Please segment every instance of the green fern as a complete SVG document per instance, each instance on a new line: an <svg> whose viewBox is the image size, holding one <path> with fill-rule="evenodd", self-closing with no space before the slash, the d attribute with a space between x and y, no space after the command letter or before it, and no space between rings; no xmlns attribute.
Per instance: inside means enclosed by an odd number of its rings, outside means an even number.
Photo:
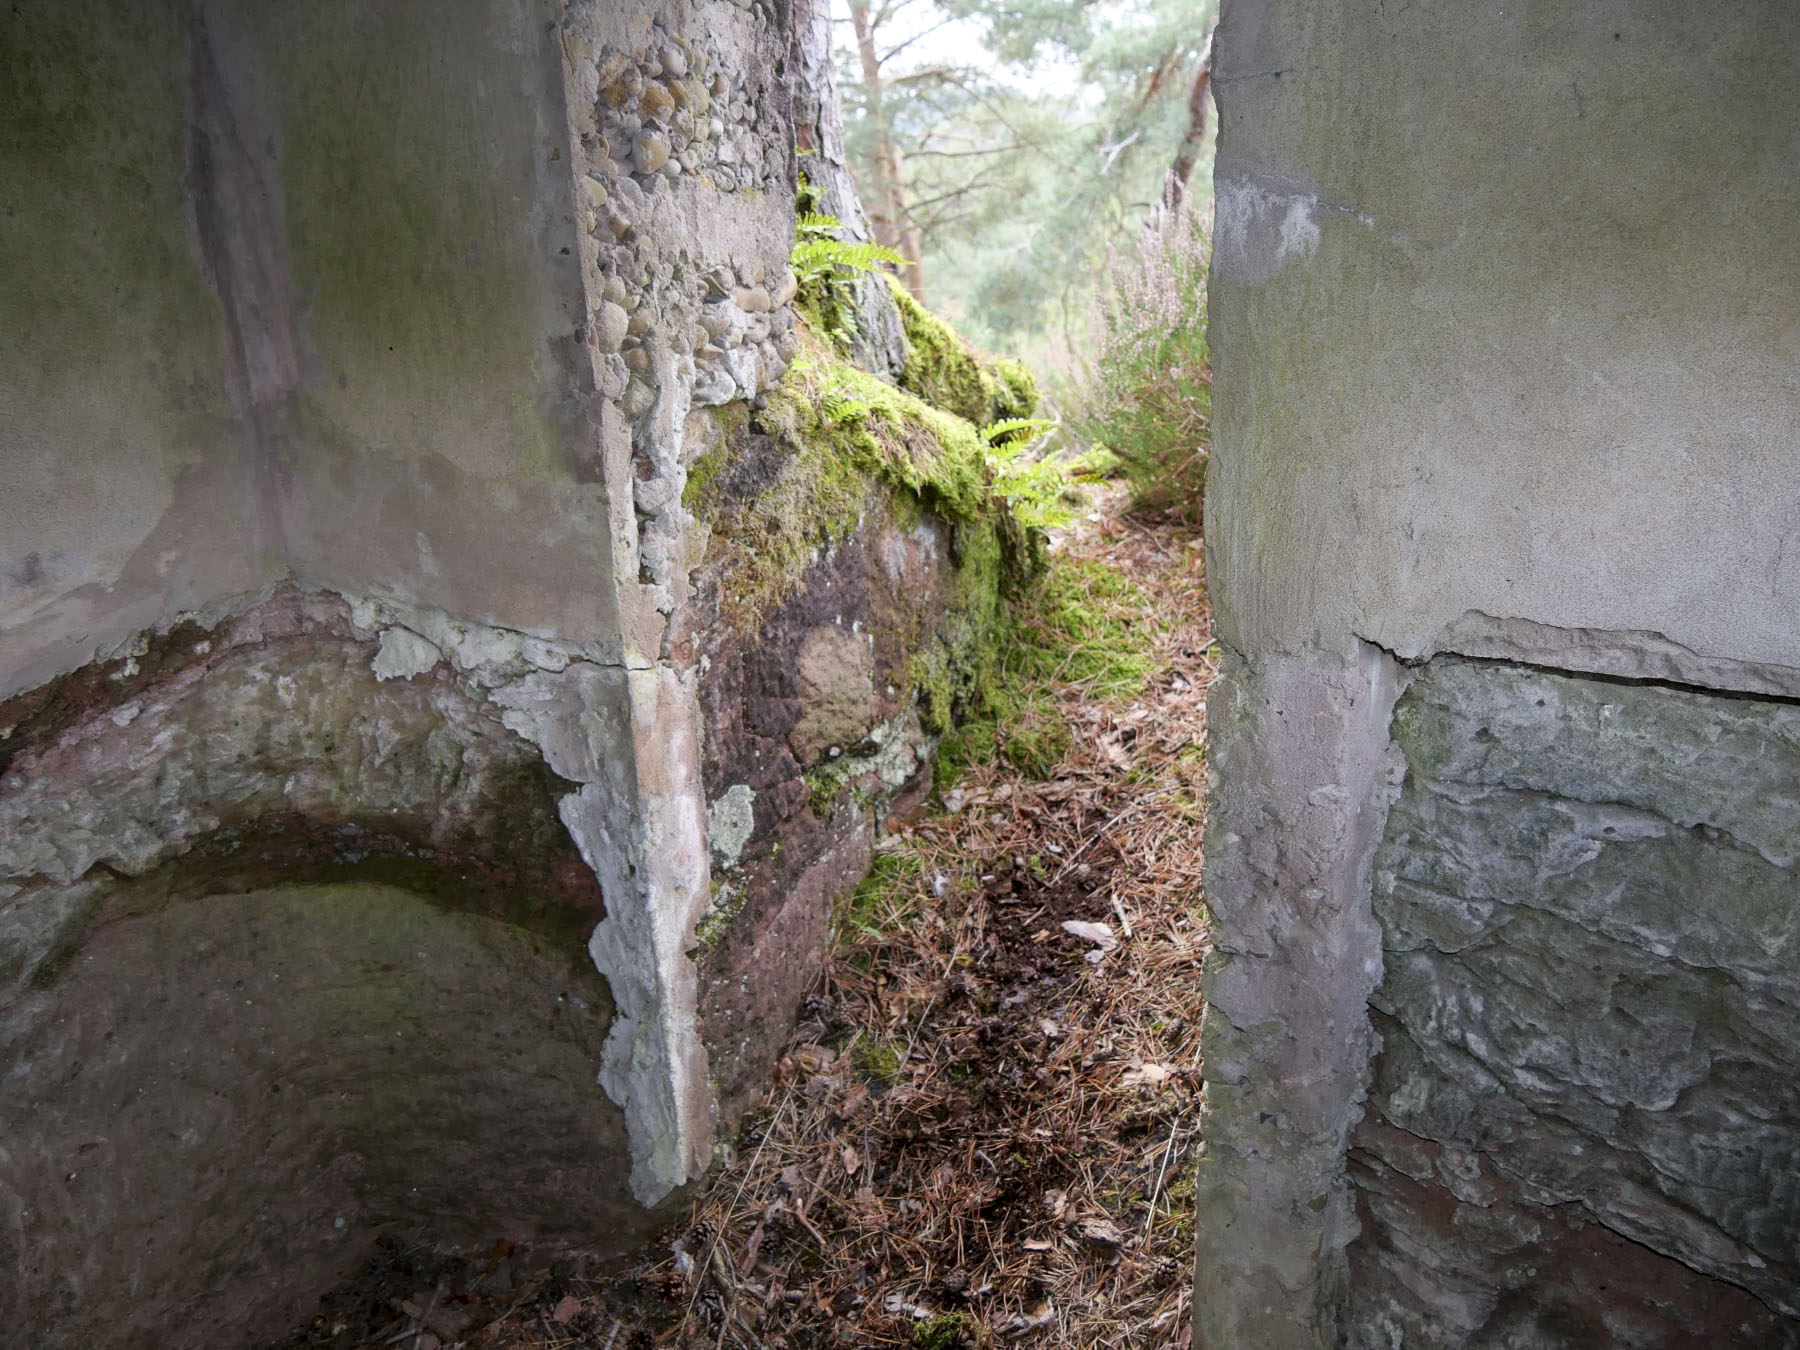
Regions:
<svg viewBox="0 0 1800 1350"><path fill-rule="evenodd" d="M1056 428L1060 424L1053 420L1033 418L1010 418L994 422L981 429L980 433L985 443L993 448L1021 451Z"/></svg>
<svg viewBox="0 0 1800 1350"><path fill-rule="evenodd" d="M888 264L898 266L905 260L894 250L875 243L845 241L836 235L845 228L839 218L817 211L818 192L801 174L797 199L796 240L789 261L799 287L799 304L814 329L846 352L853 346L854 301L844 282Z"/></svg>
<svg viewBox="0 0 1800 1350"><path fill-rule="evenodd" d="M1073 518L1071 492L1074 485L1064 467L1053 459L1029 457L1024 453L1061 424L1053 420L1030 418L1008 418L981 427L980 434L988 449L986 458L993 477L995 490L1007 503L1015 517L1028 528L1049 529L1064 526Z"/></svg>
<svg viewBox="0 0 1800 1350"><path fill-rule="evenodd" d="M790 259L790 266L802 284L839 273L851 274L871 271L883 263L900 263L900 255L892 249L873 243L846 243L837 239L818 237L805 239L796 244Z"/></svg>

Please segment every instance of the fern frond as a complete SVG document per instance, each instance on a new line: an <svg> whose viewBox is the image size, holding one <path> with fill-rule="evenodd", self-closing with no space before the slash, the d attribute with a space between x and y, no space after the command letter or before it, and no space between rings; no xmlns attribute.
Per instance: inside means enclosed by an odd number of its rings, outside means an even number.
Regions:
<svg viewBox="0 0 1800 1350"><path fill-rule="evenodd" d="M981 429L980 434L987 445L997 448L1021 449L1056 428L1060 424L1053 420L1031 418L1011 418L997 421Z"/></svg>
<svg viewBox="0 0 1800 1350"><path fill-rule="evenodd" d="M796 232L804 234L816 234L826 231L842 228L842 222L832 215L808 211L800 214L796 220Z"/></svg>
<svg viewBox="0 0 1800 1350"><path fill-rule="evenodd" d="M790 266L802 279L821 276L835 269L853 272L868 272L883 263L900 264L903 260L894 249L871 243L848 243L826 238L806 239L796 245L790 259Z"/></svg>

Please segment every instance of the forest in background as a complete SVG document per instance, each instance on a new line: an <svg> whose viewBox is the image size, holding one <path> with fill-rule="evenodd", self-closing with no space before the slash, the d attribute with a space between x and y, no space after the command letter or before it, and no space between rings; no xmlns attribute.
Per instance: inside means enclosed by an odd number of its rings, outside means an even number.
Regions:
<svg viewBox="0 0 1800 1350"><path fill-rule="evenodd" d="M834 34L849 156L866 209L880 241L906 256L902 277L915 295L984 346L1021 351L1057 371L1088 337L1097 290L1111 259L1131 254L1178 195L1202 216L1209 212L1212 132L1207 82L1216 0L834 0Z"/></svg>
<svg viewBox="0 0 1800 1350"><path fill-rule="evenodd" d="M1019 355L1034 367L1063 430L1056 447L1116 461L1144 500L1197 515L1210 423L1210 373L1205 344L1205 281L1212 173L1211 36L1218 0L834 0L834 43L848 157L875 239L900 254L899 276L910 292L985 349Z"/></svg>

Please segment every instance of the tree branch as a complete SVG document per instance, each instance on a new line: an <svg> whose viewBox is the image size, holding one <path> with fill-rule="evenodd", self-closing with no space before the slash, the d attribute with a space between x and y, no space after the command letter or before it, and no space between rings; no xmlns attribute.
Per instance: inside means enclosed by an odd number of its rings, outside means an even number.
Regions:
<svg viewBox="0 0 1800 1350"><path fill-rule="evenodd" d="M889 50L879 58L879 63L884 64L914 43L956 21L954 17L950 17L941 20L937 23L908 38Z"/></svg>

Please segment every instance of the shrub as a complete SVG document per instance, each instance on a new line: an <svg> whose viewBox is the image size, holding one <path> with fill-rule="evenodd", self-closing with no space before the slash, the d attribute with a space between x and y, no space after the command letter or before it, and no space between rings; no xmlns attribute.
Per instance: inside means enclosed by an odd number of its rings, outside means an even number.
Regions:
<svg viewBox="0 0 1800 1350"><path fill-rule="evenodd" d="M1086 442L1115 454L1140 503L1198 517L1210 438L1211 371L1206 338L1206 277L1210 243L1204 223L1195 211L1170 212L1146 230L1135 253L1113 253L1095 304L1093 328L1097 353L1086 374L1076 429Z"/></svg>

